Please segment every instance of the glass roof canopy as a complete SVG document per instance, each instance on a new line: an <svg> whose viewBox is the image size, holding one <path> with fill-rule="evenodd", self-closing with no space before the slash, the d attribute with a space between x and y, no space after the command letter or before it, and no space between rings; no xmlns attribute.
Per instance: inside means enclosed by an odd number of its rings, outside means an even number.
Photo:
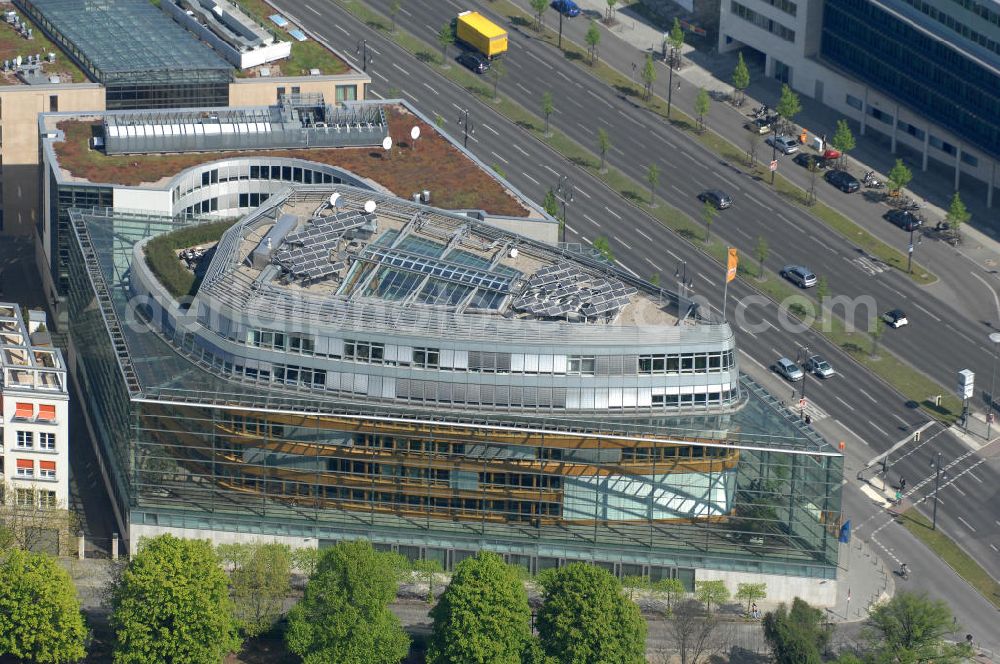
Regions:
<svg viewBox="0 0 1000 664"><path fill-rule="evenodd" d="M232 67L208 46L197 39L147 0L102 0L98 2L86 2L82 0L17 0L16 4L96 80L106 85L126 82L149 83L176 81L229 81L232 77Z"/></svg>
<svg viewBox="0 0 1000 664"><path fill-rule="evenodd" d="M532 413L490 413L451 411L445 418L439 410L381 404L363 400L349 400L332 396L325 398L288 386L270 388L223 377L183 355L146 325L129 300L127 283L134 243L185 225L163 217L150 217L107 209L81 210L70 210L71 222L101 306L110 336L125 340L115 347L119 366L126 379L131 398L146 401L336 415L473 426L646 438L665 441L684 436L718 440L720 446L834 456L842 455L811 429L800 424L798 416L746 376L740 379L748 401L736 412L685 414L670 416L615 417L578 415L572 417L542 416Z"/></svg>

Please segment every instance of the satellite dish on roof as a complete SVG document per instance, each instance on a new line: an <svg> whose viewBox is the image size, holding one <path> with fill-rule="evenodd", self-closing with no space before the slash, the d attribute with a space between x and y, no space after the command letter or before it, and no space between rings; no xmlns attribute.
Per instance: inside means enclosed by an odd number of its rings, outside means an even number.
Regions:
<svg viewBox="0 0 1000 664"><path fill-rule="evenodd" d="M19 68L22 63L22 56L18 55L15 59L15 66Z"/></svg>
<svg viewBox="0 0 1000 664"><path fill-rule="evenodd" d="M391 136L386 136L383 141L382 144L383 149L387 151L391 149L393 142Z"/></svg>
<svg viewBox="0 0 1000 664"><path fill-rule="evenodd" d="M513 259L517 258L519 254L518 250L516 247L512 247L509 252L509 257Z"/></svg>
<svg viewBox="0 0 1000 664"><path fill-rule="evenodd" d="M336 193L331 194L328 201L329 205L334 208L339 208L343 206L343 202L341 200L341 193Z"/></svg>
<svg viewBox="0 0 1000 664"><path fill-rule="evenodd" d="M420 126L412 126L410 133L411 139L415 141L419 138L420 134Z"/></svg>
<svg viewBox="0 0 1000 664"><path fill-rule="evenodd" d="M374 200L369 200L365 202L364 207L365 212L369 214L373 213L376 209L377 205Z"/></svg>

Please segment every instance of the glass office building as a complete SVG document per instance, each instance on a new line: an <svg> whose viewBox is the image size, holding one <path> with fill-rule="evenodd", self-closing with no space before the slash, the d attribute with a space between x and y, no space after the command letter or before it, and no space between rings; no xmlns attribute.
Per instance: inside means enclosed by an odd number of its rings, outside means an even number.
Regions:
<svg viewBox="0 0 1000 664"><path fill-rule="evenodd" d="M359 536L412 557L438 558L447 568L479 549L491 549L534 571L573 560L591 560L619 573L681 578L690 585L700 569L836 579L843 457L737 369L731 329L687 300L656 288L590 256L570 254L457 215L344 185L291 185L199 250L201 286L180 305L143 260L146 242L194 222L95 208L69 211L74 237L70 253L71 359L113 483L116 505L132 530L265 535L326 543Z"/></svg>
<svg viewBox="0 0 1000 664"><path fill-rule="evenodd" d="M971 2L900 0L839 0L824 4L821 50L822 58L893 98L909 106L995 158L1000 158L1000 11L996 2Z"/></svg>

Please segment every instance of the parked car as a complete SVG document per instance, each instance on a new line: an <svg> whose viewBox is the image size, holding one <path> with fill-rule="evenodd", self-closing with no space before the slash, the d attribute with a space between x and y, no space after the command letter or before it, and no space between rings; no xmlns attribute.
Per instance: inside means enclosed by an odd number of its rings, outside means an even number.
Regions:
<svg viewBox="0 0 1000 664"><path fill-rule="evenodd" d="M882 318L890 327L897 328L908 325L908 320L905 313L899 309L894 309L883 314Z"/></svg>
<svg viewBox="0 0 1000 664"><path fill-rule="evenodd" d="M766 134L771 132L771 121L766 118L749 119L744 125L747 130L761 134Z"/></svg>
<svg viewBox="0 0 1000 664"><path fill-rule="evenodd" d="M906 231L913 231L919 229L923 222L918 216L907 210L893 209L885 213L884 218Z"/></svg>
<svg viewBox="0 0 1000 664"><path fill-rule="evenodd" d="M572 18L580 15L581 11L573 0L553 0L551 3L551 7L556 11L564 15L564 16Z"/></svg>
<svg viewBox="0 0 1000 664"><path fill-rule="evenodd" d="M799 151L797 139L789 136L772 136L774 135L768 137L765 141L768 145L772 145L779 151L786 155L795 153Z"/></svg>
<svg viewBox="0 0 1000 664"><path fill-rule="evenodd" d="M833 161L838 159L842 156L840 151L833 148L826 148L823 153L823 158L829 161Z"/></svg>
<svg viewBox="0 0 1000 664"><path fill-rule="evenodd" d="M817 282L816 276L806 267L795 265L789 265L782 268L779 275L801 288L807 288L815 286Z"/></svg>
<svg viewBox="0 0 1000 664"><path fill-rule="evenodd" d="M804 379L804 374L799 366L791 360L785 357L779 358L774 366L774 370L780 375L790 382L794 382Z"/></svg>
<svg viewBox="0 0 1000 664"><path fill-rule="evenodd" d="M859 180L846 171L842 170L831 170L826 173L824 177L829 183L846 193L853 193L857 191L861 188L861 184Z"/></svg>
<svg viewBox="0 0 1000 664"><path fill-rule="evenodd" d="M811 355L803 364L803 368L824 379L834 376L836 372L830 364L820 355Z"/></svg>
<svg viewBox="0 0 1000 664"><path fill-rule="evenodd" d="M727 194L719 190L707 190L702 192L698 195L698 199L703 202L709 202L715 206L718 209L722 210L732 206L732 198Z"/></svg>
<svg viewBox="0 0 1000 664"><path fill-rule="evenodd" d="M469 51L464 51L457 56L457 61L461 64L477 74L483 74L490 69L490 61L477 52Z"/></svg>
<svg viewBox="0 0 1000 664"><path fill-rule="evenodd" d="M801 152L793 158L793 162L805 168L809 167L810 162L814 162L819 170L829 168L833 163L821 156L813 154L801 153Z"/></svg>

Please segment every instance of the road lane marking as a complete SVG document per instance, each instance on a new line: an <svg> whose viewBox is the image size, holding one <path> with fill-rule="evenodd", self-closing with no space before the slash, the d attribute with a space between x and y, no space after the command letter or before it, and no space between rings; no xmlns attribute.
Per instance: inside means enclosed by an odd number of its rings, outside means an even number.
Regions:
<svg viewBox="0 0 1000 664"><path fill-rule="evenodd" d="M620 239L620 238L612 234L612 238L630 251L632 250L632 247L624 241Z"/></svg>
<svg viewBox="0 0 1000 664"><path fill-rule="evenodd" d="M635 227L635 232L636 232L647 240L653 243L653 239L648 235L640 229L636 228Z"/></svg>
<svg viewBox="0 0 1000 664"><path fill-rule="evenodd" d="M424 27L428 29L428 31L429 31L435 34L438 34L439 30L432 27L424 23Z"/></svg>
<svg viewBox="0 0 1000 664"><path fill-rule="evenodd" d="M744 333L747 334L756 339L757 335L754 333L741 327L742 328L738 328ZM758 362L752 358L749 359L753 360L756 363L761 366L762 369L764 369L763 365L762 365ZM749 358L749 354L747 357Z"/></svg>
<svg viewBox="0 0 1000 664"><path fill-rule="evenodd" d="M371 89L368 91L373 95L380 99L384 99L384 97L383 97L375 91Z"/></svg>
<svg viewBox="0 0 1000 664"><path fill-rule="evenodd" d="M527 94L531 95L533 93L532 92L523 86L520 82L516 82L515 85Z"/></svg>
<svg viewBox="0 0 1000 664"><path fill-rule="evenodd" d="M512 146L528 158L529 154L516 144L512 144Z"/></svg>
<svg viewBox="0 0 1000 664"><path fill-rule="evenodd" d="M507 160L501 156L496 153L491 151L491 154L496 158L506 164L509 164L508 160Z"/></svg>
<svg viewBox="0 0 1000 664"><path fill-rule="evenodd" d="M1000 553L1000 549L997 548L994 544L990 543L990 547L995 551L999 553Z"/></svg>
<svg viewBox="0 0 1000 664"><path fill-rule="evenodd" d="M664 247L664 251L670 255L673 259L681 263L681 259L674 253L669 249Z"/></svg>
<svg viewBox="0 0 1000 664"><path fill-rule="evenodd" d="M575 235L578 235L577 231L571 226L569 224L565 223L564 222L564 227L569 231Z"/></svg>
<svg viewBox="0 0 1000 664"><path fill-rule="evenodd" d="M481 124L484 128L498 136L500 135L499 132L488 125L484 123Z"/></svg>
<svg viewBox="0 0 1000 664"><path fill-rule="evenodd" d="M572 97L566 97L565 99L573 104L579 108L583 108L583 105L578 102Z"/></svg>
<svg viewBox="0 0 1000 664"><path fill-rule="evenodd" d="M454 107L459 110L459 111L464 113L466 109L460 106L454 102L451 102Z"/></svg>
<svg viewBox="0 0 1000 664"><path fill-rule="evenodd" d="M630 273L634 276L638 278L641 278L638 274L623 264L620 260L616 259L615 260L614 262L622 268Z"/></svg>
<svg viewBox="0 0 1000 664"><path fill-rule="evenodd" d="M543 167L554 175L558 176L559 178L559 173L557 172L549 166L543 163Z"/></svg>
<svg viewBox="0 0 1000 664"><path fill-rule="evenodd" d="M685 195L683 191L673 184L672 184L669 186L683 196L684 195Z"/></svg>
<svg viewBox="0 0 1000 664"><path fill-rule="evenodd" d="M419 104L419 100L413 95L407 91L406 90L402 90L403 94L411 98L414 102L418 102ZM470 138L472 138L475 142L475 140L470 134Z"/></svg>
<svg viewBox="0 0 1000 664"><path fill-rule="evenodd" d="M868 447L868 443L860 436L853 431L842 422L838 419L834 418L834 420L838 425L849 433L856 438L858 442Z"/></svg>
<svg viewBox="0 0 1000 664"><path fill-rule="evenodd" d="M408 72L397 64L392 62L392 66L397 69L405 75L410 76L409 72Z"/></svg>
<svg viewBox="0 0 1000 664"><path fill-rule="evenodd" d="M705 280L707 282L712 286L715 287L717 284L712 280L707 277L703 274L699 273L698 276Z"/></svg>
<svg viewBox="0 0 1000 664"><path fill-rule="evenodd" d="M613 151L624 157L625 153L623 151L618 148L612 145L611 150Z"/></svg>
<svg viewBox="0 0 1000 664"><path fill-rule="evenodd" d="M938 322L942 322L942 319L932 313L924 307L919 304L913 301L913 305L932 318Z"/></svg>
<svg viewBox="0 0 1000 664"><path fill-rule="evenodd" d="M878 403L877 400L865 391L863 389L857 388L858 391L865 396L871 401L874 403Z"/></svg>
<svg viewBox="0 0 1000 664"><path fill-rule="evenodd" d="M424 81L423 85L434 94L439 97L439 93L435 89L425 82Z"/></svg>
<svg viewBox="0 0 1000 664"><path fill-rule="evenodd" d="M591 134L595 133L591 129L579 122L575 123L582 129Z"/></svg>
<svg viewBox="0 0 1000 664"><path fill-rule="evenodd" d="M600 228L600 224L585 213L582 214L584 218L595 226L599 228Z"/></svg>
<svg viewBox="0 0 1000 664"><path fill-rule="evenodd" d="M909 427L909 424L902 418L895 413L892 413L893 417L894 417L905 427Z"/></svg>
<svg viewBox="0 0 1000 664"><path fill-rule="evenodd" d="M345 29L339 25L335 24L334 27L335 27L346 35L350 37L350 33Z"/></svg>
<svg viewBox="0 0 1000 664"><path fill-rule="evenodd" d="M528 50L524 50L523 53L528 56L534 59L551 70L551 69L555 69L554 68L532 52Z"/></svg>
<svg viewBox="0 0 1000 664"><path fill-rule="evenodd" d="M884 435L884 436L889 437L889 434L883 429L874 423L870 420L867 420L867 423L872 427Z"/></svg>
<svg viewBox="0 0 1000 664"><path fill-rule="evenodd" d="M771 354L773 354L778 357L782 357L783 355L779 351L772 347L771 346L769 350L773 353Z"/></svg>
<svg viewBox="0 0 1000 664"><path fill-rule="evenodd" d="M951 485L953 489L963 496L967 496L966 492L962 491L957 485Z"/></svg>
<svg viewBox="0 0 1000 664"><path fill-rule="evenodd" d="M851 406L846 402L838 396L835 395L834 398L838 401L844 406L849 409L851 409Z"/></svg>
<svg viewBox="0 0 1000 664"><path fill-rule="evenodd" d="M306 3L305 7L309 10L315 14L319 16L323 15L318 11Z"/></svg>
<svg viewBox="0 0 1000 664"><path fill-rule="evenodd" d="M744 231L738 226L735 226L734 229L737 233L748 239L752 239L750 235Z"/></svg>
<svg viewBox="0 0 1000 664"><path fill-rule="evenodd" d="M372 51L377 55L380 55L381 57L381 53L372 46L368 44L367 48Z"/></svg>
<svg viewBox="0 0 1000 664"><path fill-rule="evenodd" d="M605 210L613 216L620 220L623 218L620 215L616 213L606 206L605 205Z"/></svg>
<svg viewBox="0 0 1000 664"><path fill-rule="evenodd" d="M957 516L957 519L963 523L966 526L974 533L976 532L976 529L963 518L961 516Z"/></svg>
<svg viewBox="0 0 1000 664"><path fill-rule="evenodd" d="M591 199L591 195L587 194L585 190L577 188L575 188L574 191L583 195L588 199Z"/></svg>
<svg viewBox="0 0 1000 664"><path fill-rule="evenodd" d="M668 144L672 148L677 149L677 145L664 136L658 132L652 131L651 133L658 137L661 140Z"/></svg>
<svg viewBox="0 0 1000 664"><path fill-rule="evenodd" d="M660 272L664 271L663 270L663 269L651 260L648 258L646 258L644 256L644 260L648 263L655 269Z"/></svg>
<svg viewBox="0 0 1000 664"><path fill-rule="evenodd" d="M979 477L974 474L970 472L966 473L975 480L980 483L984 483L982 479L978 478Z"/></svg>
<svg viewBox="0 0 1000 664"><path fill-rule="evenodd" d="M535 179L526 173L522 171L522 175L536 184L540 186L540 182L539 182Z"/></svg>
<svg viewBox="0 0 1000 664"><path fill-rule="evenodd" d="M404 7L400 7L399 9L404 15L412 17L412 13L405 9Z"/></svg>
<svg viewBox="0 0 1000 664"><path fill-rule="evenodd" d="M647 129L646 125L635 119L631 117L623 111L619 109L618 113L624 118L629 121L635 124L644 129Z"/></svg>
<svg viewBox="0 0 1000 664"><path fill-rule="evenodd" d="M974 272L969 273L986 286L989 291L990 291L993 298L998 317L1000 319L1000 299L997 294L996 290L984 279L978 274Z"/></svg>
<svg viewBox="0 0 1000 664"><path fill-rule="evenodd" d="M681 154L694 163L697 164L697 162L696 158L685 150L681 149L680 152Z"/></svg>
<svg viewBox="0 0 1000 664"><path fill-rule="evenodd" d="M567 82L571 82L571 79L567 76L560 70L556 69L556 74L565 79Z"/></svg>
<svg viewBox="0 0 1000 664"><path fill-rule="evenodd" d="M587 93L605 105L609 108L613 109L614 107L607 101L601 97L588 88L586 91Z"/></svg>
<svg viewBox="0 0 1000 664"><path fill-rule="evenodd" d="M383 75L378 72L373 70L373 74L387 83L389 82L387 78Z"/></svg>

